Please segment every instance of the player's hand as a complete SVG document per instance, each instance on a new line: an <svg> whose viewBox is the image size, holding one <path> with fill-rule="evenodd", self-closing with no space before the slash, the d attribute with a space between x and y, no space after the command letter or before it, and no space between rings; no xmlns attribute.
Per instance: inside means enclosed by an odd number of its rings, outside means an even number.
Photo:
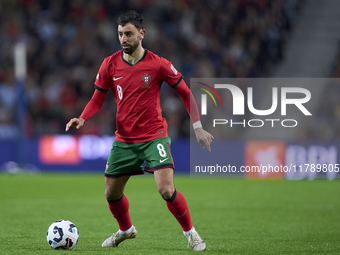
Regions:
<svg viewBox="0 0 340 255"><path fill-rule="evenodd" d="M194 129L196 136L197 140L201 145L204 149L205 148L205 144L206 145L209 152L211 152L210 144L214 138L210 133L206 131L202 128L198 128Z"/></svg>
<svg viewBox="0 0 340 255"><path fill-rule="evenodd" d="M84 125L85 121L83 118L74 118L72 119L67 123L65 131L67 132L68 131L70 127L76 127L78 129Z"/></svg>

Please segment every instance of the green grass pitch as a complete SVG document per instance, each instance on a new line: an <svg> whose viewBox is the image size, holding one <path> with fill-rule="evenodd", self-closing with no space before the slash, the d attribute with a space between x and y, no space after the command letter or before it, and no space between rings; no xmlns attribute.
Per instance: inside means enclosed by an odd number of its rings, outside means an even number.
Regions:
<svg viewBox="0 0 340 255"><path fill-rule="evenodd" d="M45 174L32 176L28 175L12 175L0 174L0 254L153 254L192 254L180 227L167 209L165 203L158 194L152 175L132 177L127 185L125 193L130 203L130 212L133 223L138 228L138 235L135 239L123 241L118 248L102 248L100 243L118 229L117 224L108 209L104 196L104 176L97 174ZM195 227L207 244L207 254L340 254L340 181L317 180L313 181L261 181L241 179L192 179L188 176L175 175L175 186L186 197ZM68 219L75 223L80 233L80 238L76 247L71 251L51 250L46 241L46 232L49 225L57 219Z"/></svg>

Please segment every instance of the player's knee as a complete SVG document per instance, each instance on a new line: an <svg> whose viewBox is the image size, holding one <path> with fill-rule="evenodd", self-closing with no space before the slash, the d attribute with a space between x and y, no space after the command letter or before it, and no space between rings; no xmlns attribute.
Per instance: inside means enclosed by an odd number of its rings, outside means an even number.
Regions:
<svg viewBox="0 0 340 255"><path fill-rule="evenodd" d="M170 199L172 196L175 190L173 187L161 187L163 188L159 188L158 190L163 199Z"/></svg>
<svg viewBox="0 0 340 255"><path fill-rule="evenodd" d="M116 192L114 192L110 189L106 188L105 191L105 196L107 201L117 200L117 199L121 198L123 194L119 194Z"/></svg>
<svg viewBox="0 0 340 255"><path fill-rule="evenodd" d="M111 197L111 192L107 189L105 189L105 194L106 200L109 200L107 201L112 200Z"/></svg>

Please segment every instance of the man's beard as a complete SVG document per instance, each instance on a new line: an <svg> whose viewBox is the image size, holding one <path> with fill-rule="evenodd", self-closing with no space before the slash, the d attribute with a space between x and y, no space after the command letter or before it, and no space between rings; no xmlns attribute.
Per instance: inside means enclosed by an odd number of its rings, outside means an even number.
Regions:
<svg viewBox="0 0 340 255"><path fill-rule="evenodd" d="M124 54L125 53L130 55L138 48L139 42L138 38L135 43L131 45L130 46L129 48L125 48L125 50L123 47Z"/></svg>

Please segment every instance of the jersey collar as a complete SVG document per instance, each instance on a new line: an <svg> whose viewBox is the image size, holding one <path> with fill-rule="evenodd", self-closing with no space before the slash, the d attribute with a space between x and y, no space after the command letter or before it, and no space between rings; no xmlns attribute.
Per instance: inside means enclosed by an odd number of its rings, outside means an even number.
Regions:
<svg viewBox="0 0 340 255"><path fill-rule="evenodd" d="M145 57L147 53L147 51L148 50L144 49L144 53L142 57L134 64L131 63L127 61L123 58L123 49L121 52L121 57L123 61L124 62L130 66L133 66L137 64L142 61Z"/></svg>

